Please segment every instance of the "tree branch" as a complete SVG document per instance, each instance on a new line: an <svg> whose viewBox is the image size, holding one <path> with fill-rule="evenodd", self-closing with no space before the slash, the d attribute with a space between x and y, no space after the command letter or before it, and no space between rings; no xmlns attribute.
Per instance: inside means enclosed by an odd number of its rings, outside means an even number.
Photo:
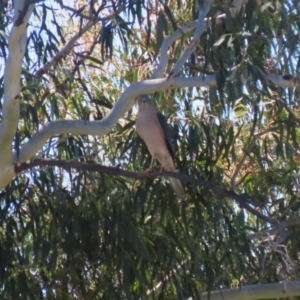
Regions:
<svg viewBox="0 0 300 300"><path fill-rule="evenodd" d="M169 56L168 52L169 46L183 35L191 31L195 28L197 24L197 20L195 20L188 23L177 30L166 38L164 40L161 46L160 51L161 55L160 56L160 61L158 66L151 77L153 79L161 77L166 68L167 65L169 61Z"/></svg>
<svg viewBox="0 0 300 300"><path fill-rule="evenodd" d="M108 114L102 120L98 121L68 120L61 120L50 123L40 131L34 134L27 144L22 147L17 158L16 153L14 160L18 163L21 163L31 159L44 144L47 140L55 135L67 134L88 135L101 136L109 132L121 117L123 117L126 112L131 109L134 104L136 96L146 93L151 93L168 89L202 86L212 86L216 84L216 74L211 74L204 77L197 77L183 78L179 77L175 78L167 78L153 79L137 82L128 87L121 96L119 100ZM0 180L0 189L2 186Z"/></svg>
<svg viewBox="0 0 300 300"><path fill-rule="evenodd" d="M102 120L96 121L72 120L62 120L51 122L40 131L34 134L27 144L22 147L18 157L15 153L15 160L18 164L30 160L45 143L50 138L55 135L65 134L69 133L77 135L86 135L101 136L109 132L121 117L134 105L136 97L141 94L165 90L169 88L178 88L200 86L210 86L216 84L216 75L214 74L205 77L179 78L166 79L168 78L147 80L134 83L124 91L119 100L108 114ZM0 182L0 189L1 187L1 180Z"/></svg>
<svg viewBox="0 0 300 300"><path fill-rule="evenodd" d="M98 22L99 22L99 17L95 17L91 19L93 20L89 20L85 26L79 30L79 32L75 34L61 50L49 61L42 67L37 71L35 75L39 78L40 77L44 74L48 72L50 68L60 62L62 58L64 58L71 50L74 46L75 42L86 32ZM103 18L101 18L101 21L104 21L112 19L115 15L119 13L124 9L122 5L117 11Z"/></svg>
<svg viewBox="0 0 300 300"><path fill-rule="evenodd" d="M160 61L158 66L151 77L153 79L161 77L167 66L168 62L171 62L168 52L169 46L175 41L187 33L195 29L197 25L204 26L199 28L200 34L199 39L203 31L207 30L207 28L211 26L212 20L211 16L208 18L204 18L203 24L199 23L199 19L188 22L187 24L178 29L170 35L164 39L160 49ZM226 18L226 14L221 14L216 17L217 24ZM184 65L187 57L182 62L178 62L178 58L174 61L177 65L182 64L180 68ZM200 10L199 13L204 11ZM197 35L197 29L195 33ZM176 67L174 65L173 69ZM182 59L182 56L179 58Z"/></svg>
<svg viewBox="0 0 300 300"><path fill-rule="evenodd" d="M33 12L35 5L23 0L14 1L14 19L15 21L10 32L8 40L9 53L4 72L4 91L2 111L3 111L1 124L0 125L0 139L1 143L0 152L0 164L1 168L0 177L1 186L5 186L13 177L13 166L12 143L18 125L20 110L20 89L21 71L22 63L27 43L27 35L26 26L32 12Z"/></svg>
<svg viewBox="0 0 300 300"><path fill-rule="evenodd" d="M272 228L268 227L266 228L261 230L257 232L247 235L247 237L245 237L249 240L258 239L265 237L268 239L264 241L266 241L269 242L272 235L275 235L279 233L278 227L274 227ZM298 217L294 217L289 220L281 222L280 225L280 229L285 229L286 227L298 224L300 224L300 218Z"/></svg>
<svg viewBox="0 0 300 300"><path fill-rule="evenodd" d="M300 222L300 218L296 217L290 220L282 222L277 226L270 229L270 227L248 235L247 234L246 239L250 241L251 240L266 237L266 238L263 242L267 243L271 243L270 242L271 235L275 235L278 234L280 229L283 229L289 226L299 224ZM170 280L172 274L170 271L170 275L166 275L164 278L164 281L160 281L154 288L150 289L147 291L147 295L154 295L152 294L158 295L159 291L163 286L164 282ZM184 265L190 261L189 258L182 263L175 269L174 268L173 274L175 271L177 275L182 273L182 269L183 265ZM216 248L214 244L207 247L210 251ZM205 296L206 294L207 293L202 294Z"/></svg>
<svg viewBox="0 0 300 300"><path fill-rule="evenodd" d="M169 47L171 44L182 36L191 31L195 29L199 23L198 20L194 20L189 22L185 25L178 29L170 35L164 39L160 49L160 61L158 66L151 77L153 79L161 77L166 68L167 65L169 61L169 56L168 51ZM207 28L211 26L212 20L212 18L205 18L203 24L203 31L207 30ZM217 21L225 18L223 13L222 15L218 15L216 18ZM175 63L179 64L177 59ZM202 32L200 35L201 36ZM185 60L183 63L184 64Z"/></svg>
<svg viewBox="0 0 300 300"><path fill-rule="evenodd" d="M265 79L271 82L276 86L285 88L286 87L290 88L292 87L296 87L300 85L300 79L299 77L295 77L290 74L282 75L278 75L266 73L262 71L260 71Z"/></svg>
<svg viewBox="0 0 300 300"><path fill-rule="evenodd" d="M255 144L256 140L264 135L274 131L277 129L275 128L269 128L267 129L254 135L251 141L248 145L248 146L245 151L244 149L244 154L242 158L240 159L238 164L232 176L231 183L231 188L234 192L236 189L236 178L245 162L245 161L252 149Z"/></svg>
<svg viewBox="0 0 300 300"><path fill-rule="evenodd" d="M197 26L192 39L190 43L183 52L176 63L169 75L169 77L175 77L180 71L186 60L188 59L195 49L197 45L202 34L206 28L205 23L205 17L209 11L210 7L210 0L205 0L202 9L199 9L199 13L198 17Z"/></svg>
<svg viewBox="0 0 300 300"><path fill-rule="evenodd" d="M190 176L178 173L171 172L165 171L158 171L154 170L150 172L136 172L124 170L116 167L110 167L97 164L74 161L57 160L53 159L46 159L36 158L28 162L22 163L15 166L15 170L16 174L36 166L51 166L60 167L68 170L71 168L88 171L97 172L108 174L115 176L122 176L133 179L140 180L149 178L162 177L171 177L179 179L182 181L192 183L190 184L201 186L212 191L214 194L225 197L233 199L240 205L240 207L245 209L249 212L253 214L262 220L271 224L277 226L278 222L259 212L250 206L251 201L248 199L235 193L235 192L226 190L220 187L216 186L208 181L194 178Z"/></svg>
<svg viewBox="0 0 300 300"><path fill-rule="evenodd" d="M293 116L298 124L300 124L300 119L297 117L292 108L290 108L288 104L283 101L283 100L278 97L271 95L272 94L261 89L254 85L249 84L248 87L255 90L256 93L259 93L266 96L267 97L271 100L273 100L285 108L288 113Z"/></svg>
<svg viewBox="0 0 300 300"><path fill-rule="evenodd" d="M285 282L263 284L247 285L239 288L229 289L222 289L208 293L201 293L201 300L248 300L261 299L284 298L299 296L300 294L300 281L283 281ZM192 300L192 298L188 298L188 300Z"/></svg>

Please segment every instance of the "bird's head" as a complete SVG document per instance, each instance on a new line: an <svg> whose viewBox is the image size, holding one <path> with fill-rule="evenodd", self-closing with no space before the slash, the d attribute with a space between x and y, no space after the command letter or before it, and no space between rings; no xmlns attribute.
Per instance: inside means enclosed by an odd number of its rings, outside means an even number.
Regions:
<svg viewBox="0 0 300 300"><path fill-rule="evenodd" d="M155 106L154 101L149 97L151 96L145 95L141 95L137 97L136 98L136 102L138 103L139 109L147 108L151 106Z"/></svg>

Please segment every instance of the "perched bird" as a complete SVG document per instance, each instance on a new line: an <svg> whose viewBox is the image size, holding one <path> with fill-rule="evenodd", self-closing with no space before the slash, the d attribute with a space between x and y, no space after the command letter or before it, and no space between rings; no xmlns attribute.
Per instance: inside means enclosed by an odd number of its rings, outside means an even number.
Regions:
<svg viewBox="0 0 300 300"><path fill-rule="evenodd" d="M136 129L140 137L145 143L152 157L151 162L150 168L152 168L153 160L157 159L165 170L174 172L176 171L175 166L174 159L175 153L168 127L165 117L161 113L157 111L154 101L147 95L141 95L136 98L139 108L136 120ZM184 198L184 191L180 180L173 178L169 178L171 186L176 194L179 198Z"/></svg>

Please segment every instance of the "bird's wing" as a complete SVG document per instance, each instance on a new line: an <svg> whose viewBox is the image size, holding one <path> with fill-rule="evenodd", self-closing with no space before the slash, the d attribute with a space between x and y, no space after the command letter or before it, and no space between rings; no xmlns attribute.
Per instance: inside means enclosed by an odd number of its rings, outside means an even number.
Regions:
<svg viewBox="0 0 300 300"><path fill-rule="evenodd" d="M156 115L157 117L157 121L158 125L160 128L164 137L166 144L173 161L175 160L175 151L173 143L171 137L167 122L164 116L159 112L158 111Z"/></svg>

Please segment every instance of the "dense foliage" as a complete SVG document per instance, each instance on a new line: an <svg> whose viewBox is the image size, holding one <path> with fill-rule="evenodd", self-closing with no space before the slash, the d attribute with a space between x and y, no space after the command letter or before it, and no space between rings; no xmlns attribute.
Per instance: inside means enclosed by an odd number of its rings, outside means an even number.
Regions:
<svg viewBox="0 0 300 300"><path fill-rule="evenodd" d="M35 167L17 176L0 194L0 293L2 299L133 299L150 297L168 299L198 298L201 292L249 284L273 282L298 278L300 240L297 219L299 212L299 89L279 88L264 80L262 70L278 74L295 74L299 54L298 31L300 23L298 1L247 1L236 15L231 16L229 2L212 1L208 16L213 18L212 26L203 33L196 49L184 66L180 76L187 77L217 73L217 86L167 90L153 94L159 108L168 119L176 146L178 171L194 178L203 179L225 190L231 190L243 196L249 206L282 225L277 227L237 204L233 198L220 197L212 190L185 182L186 200L177 200L166 178L159 178L137 181L129 178L75 169L67 171L57 167ZM133 83L150 77L160 61L160 45L164 38L198 16L197 1L142 1L120 0L120 2L106 1L77 1L75 6L64 5L62 1L45 1L37 4L28 26L28 45L23 64L22 79L22 99L19 125L12 145L16 153L37 131L50 122L61 119L100 120L108 113L125 89ZM146 170L150 164L150 156L145 146L137 137L134 126L136 111L134 106L106 136L55 135L36 153L39 157L97 163L133 171ZM190 40L192 31L170 45L166 76ZM116 12L110 20L98 21L79 37L68 53L57 54L94 16L102 17ZM0 7L0 29L8 35L12 22L12 4L2 0ZM0 38L0 60L3 65L8 57L8 46L4 33ZM47 71L42 67L54 58L56 63ZM3 94L3 73L1 68L0 98ZM226 13L221 22L216 22L215 16ZM160 282L161 287L150 292Z"/></svg>

